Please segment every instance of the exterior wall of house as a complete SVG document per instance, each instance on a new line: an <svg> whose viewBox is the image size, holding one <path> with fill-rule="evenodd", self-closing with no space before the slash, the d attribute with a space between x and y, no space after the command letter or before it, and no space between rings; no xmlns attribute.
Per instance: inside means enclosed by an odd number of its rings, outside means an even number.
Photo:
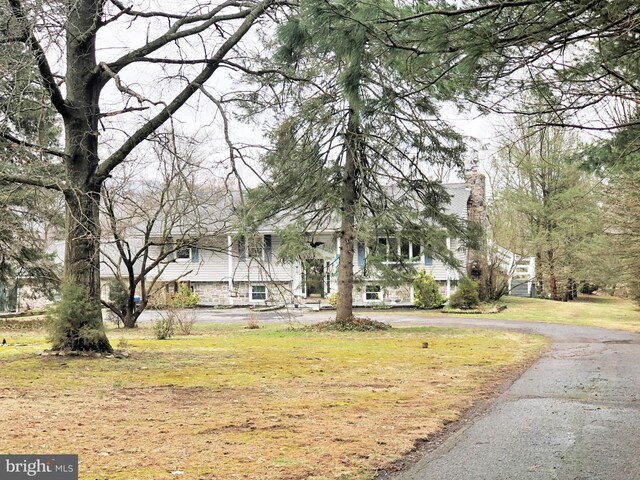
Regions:
<svg viewBox="0 0 640 480"><path fill-rule="evenodd" d="M220 305L230 305L230 295L228 282L193 282L192 285L193 292L199 296L201 306L202 305L209 305L213 306Z"/></svg>
<svg viewBox="0 0 640 480"><path fill-rule="evenodd" d="M486 182L485 175L479 173L477 167L474 167L464 176L470 192L469 199L467 204L468 220L482 229L482 231L486 231L488 224L485 201L486 201ZM467 267L467 274L477 279L481 274L482 265L486 264L486 252L484 248L480 248L480 250L473 250L468 252ZM486 239L482 239L482 243L486 243Z"/></svg>
<svg viewBox="0 0 640 480"><path fill-rule="evenodd" d="M192 251L189 259L177 259L168 265L160 278L171 287L176 280L189 282L194 292L198 294L203 305L247 305L266 302L251 299L251 285L265 285L268 292L267 303L292 303L305 297L304 266L299 262L278 262L277 254L282 246L282 239L266 231L251 239L241 239L228 235L212 237L202 241L196 253ZM484 176L472 171L466 182L447 186L452 196L448 211L464 219L484 219ZM439 260L425 261L424 255L416 266L417 270L424 269L433 275L445 297L452 292L460 276L467 269L469 252L455 239L448 239L448 245L460 263L460 270L449 267ZM335 232L313 234L312 240L317 260L321 260L325 293L337 291L337 279L338 247ZM378 296L384 303L411 303L413 299L412 285L408 284L397 288L384 287ZM367 285L377 285L376 272L369 272L367 283L354 286L354 303L359 304L374 303L372 298L367 299ZM354 254L354 275L361 275L367 252L366 246L357 242Z"/></svg>
<svg viewBox="0 0 640 480"><path fill-rule="evenodd" d="M460 264L460 269L453 268L446 264L442 261L437 259L432 259L426 262L423 255L420 262L415 263L416 270L424 270L431 274L436 281L458 280L462 272L466 271L467 259L467 251L458 239L448 239L450 248L454 253L454 255ZM366 261L366 246L363 250L362 246L356 249L354 264L354 274L361 275L363 271L363 257ZM374 281L376 277L375 273L370 273L366 279L370 281Z"/></svg>
<svg viewBox="0 0 640 480"><path fill-rule="evenodd" d="M197 249L197 253L191 251L191 258L187 259L176 259L167 265L159 279L166 282L174 281L177 279L184 281L204 281L208 282L228 280L229 274L227 255L227 241L226 237L219 236L206 239ZM160 247L152 247L150 254L152 258L155 252L155 250ZM154 271L149 275L154 277Z"/></svg>
<svg viewBox="0 0 640 480"><path fill-rule="evenodd" d="M52 300L38 292L36 292L28 285L22 285L17 290L17 297L14 298L14 302L17 301L19 303L18 308L19 311L25 311L37 309L41 309L51 304ZM10 306L15 308L15 304Z"/></svg>
<svg viewBox="0 0 640 480"><path fill-rule="evenodd" d="M231 262L229 265L229 256L226 257L227 263L227 279L230 275L234 282L291 282L296 274L295 271L295 264L286 264L278 261L276 253L282 244L282 240L274 235L270 235L271 239L271 248L269 254L264 247L261 256L252 258L250 250L245 241L245 251L243 255L239 250L243 244L237 240L232 241L231 249ZM263 241L265 235L261 235L259 241Z"/></svg>
<svg viewBox="0 0 640 480"><path fill-rule="evenodd" d="M227 282L192 282L191 286L193 290L200 298L200 304L212 306L221 305L262 305L260 304L272 305L286 303L293 303L292 282L235 282L233 290L229 291L229 286ZM260 286L264 285L266 289L266 300L251 299L252 286Z"/></svg>

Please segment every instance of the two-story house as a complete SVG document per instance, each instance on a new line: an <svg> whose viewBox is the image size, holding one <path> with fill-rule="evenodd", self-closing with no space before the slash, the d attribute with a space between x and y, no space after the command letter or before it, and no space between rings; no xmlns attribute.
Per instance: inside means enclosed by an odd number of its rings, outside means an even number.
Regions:
<svg viewBox="0 0 640 480"><path fill-rule="evenodd" d="M230 226L226 231L217 228L217 234L200 238L197 245L178 250L161 273L159 281L163 283L167 294L177 291L178 283L185 282L200 298L200 304L207 305L297 304L311 300L317 302L337 290L337 268L339 251L338 226L314 232L308 242L314 249L314 258L303 261L282 262L277 255L283 244L276 227L262 227L250 237L238 235ZM400 236L377 238L377 249L385 248L396 253L395 257L414 265L416 269L424 269L430 272L439 284L444 295L448 296L455 289L458 279L465 271L469 262L469 253L457 238L447 238L447 246L460 263L460 269L452 268L438 259L430 258L422 246L406 241ZM391 303L411 303L413 299L412 285L408 284L395 287L385 287L375 273L365 270L370 245L358 240L354 257L354 275L359 279L354 289L354 304ZM484 176L474 169L468 175L467 181L444 185L451 198L446 210L464 220L471 219L484 225ZM108 271L104 270L104 280L109 279Z"/></svg>

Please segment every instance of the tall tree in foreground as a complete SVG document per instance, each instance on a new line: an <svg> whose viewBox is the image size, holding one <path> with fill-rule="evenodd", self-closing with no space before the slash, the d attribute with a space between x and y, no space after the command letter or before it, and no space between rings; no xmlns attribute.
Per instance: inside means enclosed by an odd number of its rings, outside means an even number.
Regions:
<svg viewBox="0 0 640 480"><path fill-rule="evenodd" d="M44 152L49 158L25 165L1 165L0 180L56 190L64 195L66 206L66 241L64 277L69 282L80 286L93 306L81 321L65 332L67 338L52 347L79 350L111 351L111 347L104 333L100 310L99 240L100 236L99 206L102 185L116 167L124 161L129 153L172 116L220 69L258 19L278 5L280 0L258 0L214 2L185 2L163 11L137 10L135 5L125 6L120 1L77 0L70 2L27 3L20 0L0 0L0 43L3 47L4 64L10 69L35 69L39 75L32 80L47 95L43 102L53 108L64 129L64 145L62 149L49 148L41 142L29 140L10 128L0 134L16 148L37 157ZM142 63L146 66L144 77L138 76L136 87L127 83L127 74ZM109 42L124 34L126 29L132 41L118 53ZM18 95L14 100L18 108L27 108ZM157 86L164 81L169 88L159 93ZM122 136L123 124L127 134Z"/></svg>
<svg viewBox="0 0 640 480"><path fill-rule="evenodd" d="M379 237L398 238L423 246L428 255L453 262L445 243L446 236L463 237L463 228L456 219L445 214L443 207L449 198L440 184L428 178L429 164L443 164L450 168L463 169L463 140L440 116L440 107L456 95L454 72L441 82L440 76L449 69L439 57L416 60L411 52L392 49L386 43L386 33L377 26L396 8L388 1L361 2L352 0L321 1L303 0L296 15L278 30L275 57L279 68L288 70L288 81L267 78L268 85L250 98L251 114L266 110L276 119L269 134L273 147L263 159L267 184L254 192L251 216L258 219L282 215L299 219L303 229L318 229L335 222L339 223L339 246L337 319L344 320L352 317L353 269L355 241L368 240L373 254L368 256L368 264L375 258L388 260L388 252L377 251ZM430 72L431 85L412 82L413 69ZM306 80L291 82L291 77Z"/></svg>

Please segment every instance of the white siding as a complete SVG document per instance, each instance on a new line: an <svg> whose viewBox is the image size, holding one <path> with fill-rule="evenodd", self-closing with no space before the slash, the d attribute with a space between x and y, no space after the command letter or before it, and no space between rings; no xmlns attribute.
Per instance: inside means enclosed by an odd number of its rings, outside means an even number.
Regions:
<svg viewBox="0 0 640 480"><path fill-rule="evenodd" d="M169 282L179 279L182 281L192 281L209 282L224 281L228 280L228 269L226 247L226 237L215 237L202 242L202 244L198 249L198 254L199 258L195 261L191 259L174 259L167 265L160 277L160 281ZM150 247L150 256L153 257L158 251L160 247ZM148 278L153 278L156 274L157 269L148 274Z"/></svg>
<svg viewBox="0 0 640 480"><path fill-rule="evenodd" d="M425 265L424 262L414 264L418 270L425 270L431 274L435 280L444 281L448 279L455 280L459 279L460 273L455 268L451 268L443 262L437 259L433 259L430 265ZM467 255L466 249L462 248L459 241L455 239L451 239L451 250L460 263L460 268L463 272L466 269ZM359 259L359 250L356 243L354 255L354 274L361 274L361 270ZM378 277L372 272L367 277L368 280L374 280Z"/></svg>
<svg viewBox="0 0 640 480"><path fill-rule="evenodd" d="M263 254L263 258L250 258L247 254L242 262L239 257L237 241L234 241L232 247L232 259L233 281L261 282L280 281L291 281L295 273L295 265L291 264L283 264L277 260L276 252L281 245L281 241L277 236L272 236L271 262L267 262ZM228 263L224 265L228 267Z"/></svg>

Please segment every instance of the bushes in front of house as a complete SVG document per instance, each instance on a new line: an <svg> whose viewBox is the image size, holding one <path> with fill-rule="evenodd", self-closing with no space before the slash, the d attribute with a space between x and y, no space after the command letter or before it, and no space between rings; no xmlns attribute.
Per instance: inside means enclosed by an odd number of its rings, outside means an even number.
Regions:
<svg viewBox="0 0 640 480"><path fill-rule="evenodd" d="M426 309L440 308L445 300L441 292L438 284L432 275L423 270L421 270L413 281L414 293L414 305L419 308Z"/></svg>
<svg viewBox="0 0 640 480"><path fill-rule="evenodd" d="M461 277L458 283L456 291L450 296L449 301L450 308L457 309L471 309L476 307L480 304L478 284L468 277Z"/></svg>

